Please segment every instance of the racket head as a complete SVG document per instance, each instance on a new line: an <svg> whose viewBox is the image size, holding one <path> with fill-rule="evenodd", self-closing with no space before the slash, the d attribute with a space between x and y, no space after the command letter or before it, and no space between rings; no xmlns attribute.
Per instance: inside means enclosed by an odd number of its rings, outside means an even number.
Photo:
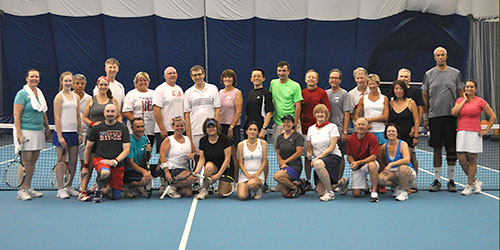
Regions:
<svg viewBox="0 0 500 250"><path fill-rule="evenodd" d="M13 189L17 189L23 185L25 178L25 171L24 167L19 158L16 158L15 160L10 163L9 164L6 168L4 172L4 181L7 186Z"/></svg>
<svg viewBox="0 0 500 250"><path fill-rule="evenodd" d="M66 187L69 186L71 178L71 172L66 162L58 162L52 169L50 173L50 183L53 187L57 189L61 189Z"/></svg>
<svg viewBox="0 0 500 250"><path fill-rule="evenodd" d="M224 193L220 194L219 192L219 188L217 188L217 194L222 195L220 196L226 197L230 196L236 189L235 190L235 185L232 184L235 182L233 177L228 175L222 175L221 180L225 182L229 182L230 187L230 191L228 193Z"/></svg>

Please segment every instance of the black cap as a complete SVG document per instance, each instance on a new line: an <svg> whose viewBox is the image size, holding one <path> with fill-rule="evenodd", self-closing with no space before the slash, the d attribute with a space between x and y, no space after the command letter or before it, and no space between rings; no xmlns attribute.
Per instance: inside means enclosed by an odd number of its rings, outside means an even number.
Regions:
<svg viewBox="0 0 500 250"><path fill-rule="evenodd" d="M286 114L288 115L284 115L281 119L282 121L287 120L292 121L290 122L294 122L294 117L292 115Z"/></svg>

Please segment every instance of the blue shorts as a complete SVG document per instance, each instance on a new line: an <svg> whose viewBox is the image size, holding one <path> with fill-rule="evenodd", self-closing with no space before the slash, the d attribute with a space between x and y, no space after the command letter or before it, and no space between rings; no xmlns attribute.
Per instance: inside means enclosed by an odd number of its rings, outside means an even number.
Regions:
<svg viewBox="0 0 500 250"><path fill-rule="evenodd" d="M78 133L76 132L62 132L63 137L66 142L68 146L79 146ZM57 133L54 133L53 140L53 145L57 146L61 146L58 139Z"/></svg>
<svg viewBox="0 0 500 250"><path fill-rule="evenodd" d="M283 170L294 180L299 180L300 178L300 174L296 172L296 170L294 168L290 167L286 167L281 170Z"/></svg>
<svg viewBox="0 0 500 250"><path fill-rule="evenodd" d="M384 132L372 132L372 134L374 134L377 138L379 146L380 145L381 145L387 142L387 141L384 137Z"/></svg>

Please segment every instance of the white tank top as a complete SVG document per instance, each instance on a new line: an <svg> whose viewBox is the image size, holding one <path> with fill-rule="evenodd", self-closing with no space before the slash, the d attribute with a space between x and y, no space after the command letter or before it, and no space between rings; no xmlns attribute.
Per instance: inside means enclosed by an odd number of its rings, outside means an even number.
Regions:
<svg viewBox="0 0 500 250"><path fill-rule="evenodd" d="M76 94L72 93L71 93L73 97L73 100L67 100L65 96L61 92L62 96L61 117L61 128L62 132L77 132L78 130L77 119L77 98Z"/></svg>
<svg viewBox="0 0 500 250"><path fill-rule="evenodd" d="M243 154L243 163L247 170L250 174L254 174L259 168L262 162L262 150L261 141L262 140L258 139L257 146L255 150L253 152L249 150L247 144L247 140L244 141Z"/></svg>
<svg viewBox="0 0 500 250"><path fill-rule="evenodd" d="M182 157L178 158L178 156L179 156L191 153L191 143L188 136L183 136L185 141L184 143L181 143L177 141L174 137L174 135L172 135L167 137L170 141L170 148L169 152L167 156L167 161L169 169L178 168L184 169L188 169L186 157Z"/></svg>
<svg viewBox="0 0 500 250"><path fill-rule="evenodd" d="M364 117L367 118L372 118L377 117L383 115L384 109L384 102L385 96L381 94L380 95L379 99L374 102L369 99L367 95L363 96L364 113ZM385 124L382 122L369 122L372 127L369 131L370 132L384 132L385 128Z"/></svg>

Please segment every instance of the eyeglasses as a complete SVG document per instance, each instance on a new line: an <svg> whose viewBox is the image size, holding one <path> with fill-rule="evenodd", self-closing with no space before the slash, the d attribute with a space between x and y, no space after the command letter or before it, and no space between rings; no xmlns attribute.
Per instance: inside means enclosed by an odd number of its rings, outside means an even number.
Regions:
<svg viewBox="0 0 500 250"><path fill-rule="evenodd" d="M202 73L198 73L196 74L191 74L192 77L196 77L201 76L204 74Z"/></svg>

